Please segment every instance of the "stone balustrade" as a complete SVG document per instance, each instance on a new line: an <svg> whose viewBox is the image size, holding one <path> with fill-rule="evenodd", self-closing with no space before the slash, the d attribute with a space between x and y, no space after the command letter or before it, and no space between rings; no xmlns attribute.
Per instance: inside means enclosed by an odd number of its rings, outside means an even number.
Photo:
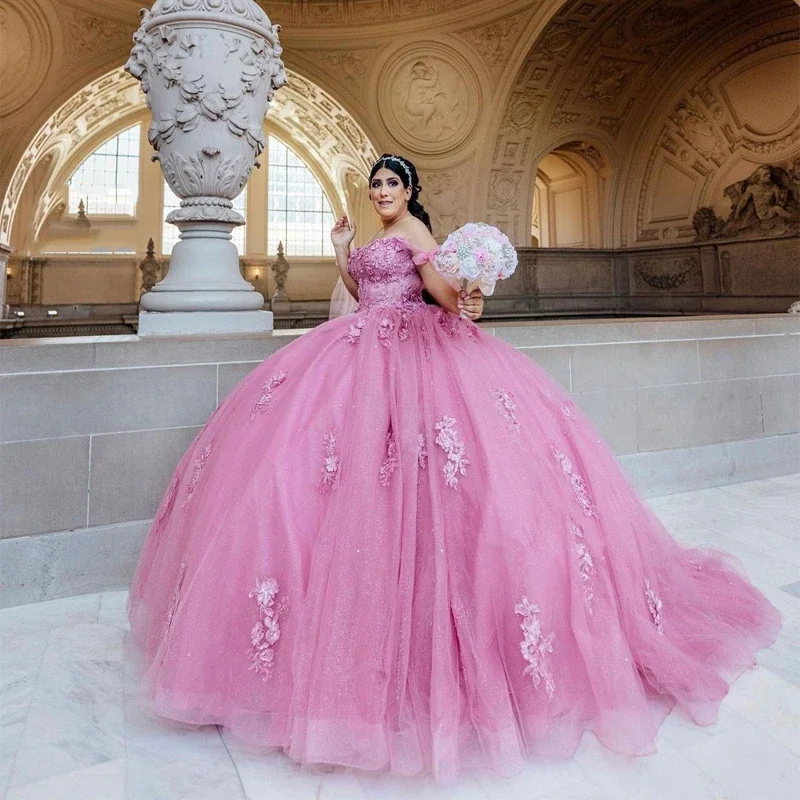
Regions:
<svg viewBox="0 0 800 800"><path fill-rule="evenodd" d="M0 607L126 585L142 542L175 463L221 399L262 359L303 334L289 331L266 334L141 339L135 336L0 340ZM542 365L593 419L642 494L651 496L800 471L800 314L681 318L677 319L517 323L484 327Z"/></svg>
<svg viewBox="0 0 800 800"><path fill-rule="evenodd" d="M800 297L800 239L795 237L764 239L715 240L703 243L633 249L519 248L519 268L511 280L499 282L493 295L486 302L485 319L527 318L553 316L754 313L782 313ZM128 255L50 255L33 260L12 256L7 301L10 305L37 304L136 303L140 282L137 259ZM286 278L286 292L296 312L319 316L318 303L329 301L339 273L332 259L293 257ZM271 297L277 288L272 269L273 257L250 256L240 259L240 269L247 280L266 297ZM160 258L163 269L168 270L169 258Z"/></svg>

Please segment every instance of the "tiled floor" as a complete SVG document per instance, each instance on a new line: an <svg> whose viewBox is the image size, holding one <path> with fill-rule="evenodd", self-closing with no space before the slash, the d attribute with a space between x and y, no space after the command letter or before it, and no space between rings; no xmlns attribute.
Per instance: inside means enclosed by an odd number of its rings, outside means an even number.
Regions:
<svg viewBox="0 0 800 800"><path fill-rule="evenodd" d="M717 725L701 729L674 715L668 718L659 735L657 755L638 759L620 757L603 749L591 735L585 735L574 759L552 766L532 765L513 781L467 773L454 786L440 787L426 779L410 780L358 775L347 771L309 772L300 769L281 753L248 753L215 729L179 730L144 717L133 700L122 652L126 633L125 592L83 596L0 611L0 800L240 800L361 800L368 798L551 800L800 800L800 479L799 475L660 498L651 503L677 538L686 544L712 544L740 556L751 578L782 611L786 623L777 645L761 656L760 666L742 676L723 705Z"/></svg>

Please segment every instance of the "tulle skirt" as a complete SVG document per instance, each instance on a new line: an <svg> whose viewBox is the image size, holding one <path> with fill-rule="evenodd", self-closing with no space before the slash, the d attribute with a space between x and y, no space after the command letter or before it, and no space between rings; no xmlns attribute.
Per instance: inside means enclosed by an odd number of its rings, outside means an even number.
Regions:
<svg viewBox="0 0 800 800"><path fill-rule="evenodd" d="M684 548L676 543L634 491L590 421L543 371L509 345L437 307L377 308L319 326L265 360L222 402L179 463L156 515L133 582L129 607L134 644L143 661L142 693L158 714L183 722L221 725L252 744L283 748L294 760L408 774L427 772L446 782L467 766L512 774L528 759L568 758L586 729L619 754L650 754L659 724L675 704L699 724L711 724L731 683L778 634L779 613L746 579L737 560L719 551Z"/></svg>

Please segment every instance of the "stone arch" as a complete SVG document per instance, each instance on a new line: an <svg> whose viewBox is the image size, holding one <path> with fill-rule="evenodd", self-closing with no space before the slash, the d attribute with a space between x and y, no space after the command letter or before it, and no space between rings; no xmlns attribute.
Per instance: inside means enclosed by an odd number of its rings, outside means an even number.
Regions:
<svg viewBox="0 0 800 800"><path fill-rule="evenodd" d="M526 243L531 207L526 189L534 183L529 169L534 151L542 151L542 142L554 137L566 140L587 138L608 143L607 152L621 168L611 176L610 195L620 210L626 196L629 204L636 201L623 191L632 154L654 105L653 87L675 87L711 52L736 39L754 40L750 31L765 24L796 17L796 5L788 0L766 0L756 8L745 0L734 0L729 4L665 4L650 0L595 0L591 3L569 0L552 13L533 41L504 97L492 141L481 168L482 177L484 218L504 229L516 243ZM607 242L612 246L632 244L625 228L617 224Z"/></svg>
<svg viewBox="0 0 800 800"><path fill-rule="evenodd" d="M533 195L530 202L532 207L531 233L533 240L537 211L539 216L537 244L543 247L603 247L606 243L607 216L606 212L609 165L601 150L590 141L573 140L554 147L536 162Z"/></svg>
<svg viewBox="0 0 800 800"><path fill-rule="evenodd" d="M784 169L796 183L800 178L800 85L796 74L800 51L796 35L796 20L787 16L750 30L747 36L719 44L678 84L658 98L629 159L629 167L620 188L623 213L618 221L620 239L642 245L695 240L697 232L691 220L699 208L711 209L718 219L727 219L733 206L729 190L738 182L747 180L759 166L768 165ZM752 92L752 83L759 75L762 91ZM751 85L749 97L745 89L748 79Z"/></svg>
<svg viewBox="0 0 800 800"><path fill-rule="evenodd" d="M15 244L11 239L19 239L19 225L15 225L15 218L30 178L43 159L50 159L47 184L39 189L31 207L35 207L34 230L39 230L45 219L56 210L63 199L58 190L58 182L103 140L122 128L125 122L143 118L146 113L144 99L135 80L118 68L93 81L66 101L40 128L29 143L15 168L0 209L0 242ZM345 178L348 173L366 175L377 157L377 151L359 124L341 103L317 85L300 75L289 71L289 84L276 94L266 118L266 128L275 132L299 150L320 179L334 204L341 208L346 207Z"/></svg>

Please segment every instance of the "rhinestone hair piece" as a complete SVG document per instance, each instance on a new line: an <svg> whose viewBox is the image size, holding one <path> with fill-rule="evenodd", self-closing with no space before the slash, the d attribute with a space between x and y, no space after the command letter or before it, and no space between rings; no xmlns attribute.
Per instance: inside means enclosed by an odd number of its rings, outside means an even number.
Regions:
<svg viewBox="0 0 800 800"><path fill-rule="evenodd" d="M379 163L390 161L396 162L402 166L409 180L409 186L413 187L414 183L409 165L405 160L398 156L392 155L380 157L373 165L373 170Z"/></svg>

